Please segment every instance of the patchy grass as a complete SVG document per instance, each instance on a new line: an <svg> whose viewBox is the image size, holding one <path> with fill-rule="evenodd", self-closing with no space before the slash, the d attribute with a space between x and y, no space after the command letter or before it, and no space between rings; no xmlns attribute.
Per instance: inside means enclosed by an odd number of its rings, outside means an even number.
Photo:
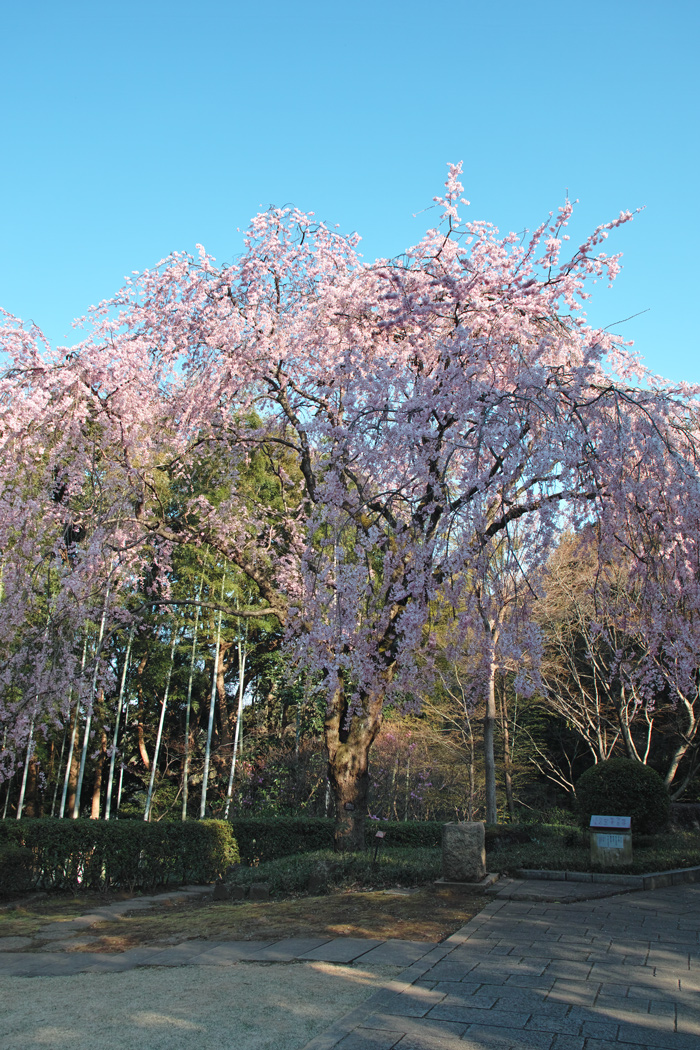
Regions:
<svg viewBox="0 0 700 1050"><path fill-rule="evenodd" d="M128 893L107 895L89 892L78 894L55 892L50 894L37 894L36 898L28 897L0 910L0 937L13 936L33 936L46 924L56 921L75 918L87 912L91 909L112 901L130 899Z"/></svg>
<svg viewBox="0 0 700 1050"><path fill-rule="evenodd" d="M141 945L168 945L189 939L222 940L263 940L290 937L326 937L345 936L382 939L391 938L424 941L440 941L462 926L488 902L486 895L457 889L439 889L431 886L409 891L337 891L321 897L308 896L258 902L213 902L209 900L184 904L166 904L107 922L99 922L84 932L99 938L86 945L76 944L76 950L117 952ZM40 950L40 932L36 947Z"/></svg>

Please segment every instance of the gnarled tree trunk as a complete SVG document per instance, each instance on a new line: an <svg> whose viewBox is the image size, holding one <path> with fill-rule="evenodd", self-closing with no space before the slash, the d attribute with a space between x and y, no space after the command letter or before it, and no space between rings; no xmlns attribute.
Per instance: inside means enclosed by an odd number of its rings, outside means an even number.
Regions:
<svg viewBox="0 0 700 1050"><path fill-rule="evenodd" d="M383 691L363 698L362 708L353 714L348 725L348 705L342 682L335 693L326 714L325 727L325 739L328 755L328 777L335 804L336 825L334 836L335 849L340 852L362 850L365 844L365 823L368 811L369 765L369 751L382 725Z"/></svg>

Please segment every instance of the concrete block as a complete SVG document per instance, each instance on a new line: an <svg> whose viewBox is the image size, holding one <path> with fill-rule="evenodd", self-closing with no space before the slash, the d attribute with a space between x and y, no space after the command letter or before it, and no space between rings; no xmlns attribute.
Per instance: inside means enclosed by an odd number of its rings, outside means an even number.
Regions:
<svg viewBox="0 0 700 1050"><path fill-rule="evenodd" d="M550 1050L552 1042L552 1033L525 1031L521 1029L482 1024L474 1024L469 1026L463 1038L463 1044L466 1050L485 1050L492 1047L501 1050L510 1050L516 1046L519 1050Z"/></svg>
<svg viewBox="0 0 700 1050"><path fill-rule="evenodd" d="M389 940L373 949L363 956L362 963L370 965L385 965L408 966L427 955L435 945L430 943L396 940Z"/></svg>
<svg viewBox="0 0 700 1050"><path fill-rule="evenodd" d="M197 954L186 961L186 965L219 966L228 966L233 965L243 960L248 960L266 948L270 947L276 942L269 940L261 942L247 941L214 943L209 951Z"/></svg>
<svg viewBox="0 0 700 1050"><path fill-rule="evenodd" d="M552 1045L551 1050L583 1050L585 1041L583 1037L578 1037L563 1035L557 1035Z"/></svg>
<svg viewBox="0 0 700 1050"><path fill-rule="evenodd" d="M296 937L280 940L268 947L262 948L249 956L250 961L273 962L288 962L299 958L329 942L329 938L308 938Z"/></svg>
<svg viewBox="0 0 700 1050"><path fill-rule="evenodd" d="M339 963L348 963L365 955L374 948L383 943L382 941L356 938L343 937L334 939L300 956L304 961L309 960Z"/></svg>

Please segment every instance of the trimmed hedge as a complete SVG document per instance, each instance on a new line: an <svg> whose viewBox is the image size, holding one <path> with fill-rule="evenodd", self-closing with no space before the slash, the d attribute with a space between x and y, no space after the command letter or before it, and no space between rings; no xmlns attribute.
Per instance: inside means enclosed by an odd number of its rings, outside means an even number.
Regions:
<svg viewBox="0 0 700 1050"><path fill-rule="evenodd" d="M377 830L386 832L386 844L393 846L429 848L442 848L442 831L445 821L379 821L366 824L366 837L368 846L372 845L372 838Z"/></svg>
<svg viewBox="0 0 700 1050"><path fill-rule="evenodd" d="M124 888L131 892L170 883L209 883L222 876L228 867L239 860L238 848L230 824L224 821L170 822L149 823L127 820L113 822L45 818L0 821L0 893L7 894L32 889Z"/></svg>
<svg viewBox="0 0 700 1050"><path fill-rule="evenodd" d="M652 768L641 763L624 758L614 758L599 763L586 770L576 783L576 795L579 817L583 827L588 827L592 814L631 816L633 833L650 834L665 830L668 826L670 814L670 799L662 777Z"/></svg>
<svg viewBox="0 0 700 1050"><path fill-rule="evenodd" d="M334 821L332 819L284 817L274 818L236 818L229 821L238 846L241 863L246 865L257 864L282 857L319 850L333 848Z"/></svg>
<svg viewBox="0 0 700 1050"><path fill-rule="evenodd" d="M145 822L136 820L102 821L47 818L0 821L0 896L35 889L122 888L131 891L171 883L212 883L237 861L247 865L320 850L333 850L334 820L284 817L278 818L235 818L231 821ZM385 844L392 847L440 848L443 823L439 822L366 821L366 845L371 850L377 829L385 832Z"/></svg>
<svg viewBox="0 0 700 1050"><path fill-rule="evenodd" d="M512 846L530 842L532 838L541 828L530 825L510 824L506 825L486 825L485 830L485 844L487 851L491 850L506 849Z"/></svg>
<svg viewBox="0 0 700 1050"><path fill-rule="evenodd" d="M302 818L290 817L268 818L236 818L230 821L238 845L242 864L257 864L283 857L320 850L332 849L335 823L331 818ZM443 822L395 821L368 821L365 826L366 846L372 848L376 831L384 831L386 836L385 843L390 846L437 848L441 846Z"/></svg>
<svg viewBox="0 0 700 1050"><path fill-rule="evenodd" d="M14 843L7 843L0 846L0 896L10 893L21 893L30 890L33 884L33 864L34 858L31 850Z"/></svg>

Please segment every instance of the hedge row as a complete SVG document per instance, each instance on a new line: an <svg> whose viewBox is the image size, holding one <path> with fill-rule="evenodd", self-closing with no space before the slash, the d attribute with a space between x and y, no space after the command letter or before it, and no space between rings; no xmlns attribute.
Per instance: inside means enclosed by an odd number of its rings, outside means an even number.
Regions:
<svg viewBox="0 0 700 1050"><path fill-rule="evenodd" d="M319 850L333 848L334 821L332 819L312 818L280 817L278 818L234 818L229 821L239 849L241 863L246 865L257 864L282 857Z"/></svg>
<svg viewBox="0 0 700 1050"><path fill-rule="evenodd" d="M314 818L279 817L275 818L233 818L230 822L239 848L241 862L245 864L257 864L283 857L319 850L332 849L335 824L332 819ZM385 833L385 844L393 846L439 848L441 844L442 822L427 822L367 821L366 826L366 846L372 847L377 830Z"/></svg>
<svg viewBox="0 0 700 1050"><path fill-rule="evenodd" d="M218 879L233 863L257 864L283 857L333 848L334 823L333 819L283 818L236 818L231 821L146 822L134 820L102 821L46 818L0 821L0 896L35 889L121 888L132 892L170 883L207 883ZM371 849L377 829L384 832L387 846L439 848L441 844L442 822L366 822L366 844Z"/></svg>
<svg viewBox="0 0 700 1050"><path fill-rule="evenodd" d="M0 822L0 893L7 894L32 889L122 888L131 892L170 883L209 883L220 877L230 865L239 861L238 848L229 822L209 820L193 822L151 823L127 820L111 822L46 818Z"/></svg>

